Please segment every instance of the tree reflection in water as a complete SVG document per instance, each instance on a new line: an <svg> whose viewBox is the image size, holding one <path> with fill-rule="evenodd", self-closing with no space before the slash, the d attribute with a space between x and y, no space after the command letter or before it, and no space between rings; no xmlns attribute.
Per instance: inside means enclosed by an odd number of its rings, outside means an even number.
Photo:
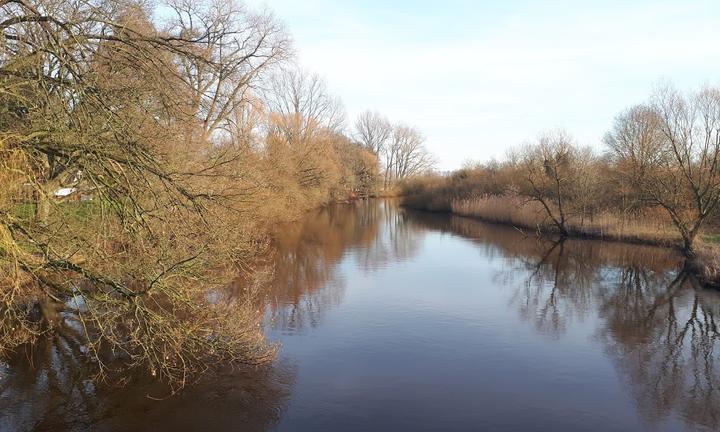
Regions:
<svg viewBox="0 0 720 432"><path fill-rule="evenodd" d="M30 353L33 365L26 359L16 359L13 369L0 382L0 431L116 431L235 430L240 424L251 430L267 430L277 422L294 381L294 370L286 364L280 363L268 366L227 370L204 379L171 398L168 387L142 377L133 377L132 385L117 387L105 383L95 384L85 379L81 366L62 357L57 346L47 344Z"/></svg>
<svg viewBox="0 0 720 432"><path fill-rule="evenodd" d="M709 430L720 430L720 370L716 362L720 354L716 344L720 338L717 319L720 312L720 294L702 289L684 269L684 264L675 252L660 248L594 241L571 240L556 242L525 236L517 231L468 219L456 217L438 224L438 229L450 231L472 240L484 248L494 248L494 253L506 259L508 264L497 279L516 289L511 301L524 319L532 321L538 331L560 338L574 320L582 320L593 314L599 319L598 337L636 402L641 416L650 424L657 423L675 413L679 414L690 428L700 427Z"/></svg>
<svg viewBox="0 0 720 432"><path fill-rule="evenodd" d="M720 301L717 294L699 290L695 281L682 272L669 282L661 285L647 277L646 271L636 268L626 268L621 271L616 289L608 292L601 309L606 325L601 334L610 355L624 379L631 384L630 388L642 415L649 421L656 421L676 410L689 424L700 425L715 430L720 430L720 372L716 364L718 353L716 343L720 337L717 322Z"/></svg>
<svg viewBox="0 0 720 432"><path fill-rule="evenodd" d="M234 430L240 425L249 430L267 430L277 421L295 379L294 368L282 360L268 367L233 369L201 380L178 395L168 397L170 390L146 377L127 376L133 383L125 388L93 383L85 379L82 361L71 353L67 344L58 339L17 356L9 362L12 367L0 362L0 430ZM350 253L361 271L373 271L394 262L408 259L417 252L421 237L404 212L387 203L358 203L353 205L336 205L319 210L301 221L279 227L276 234L275 253L268 260L268 285L261 286L267 300L256 307L266 309L272 325L285 331L294 331L316 326L327 309L342 302L346 286L336 267ZM245 290L250 289L248 281L240 279L226 288L213 290L210 295L213 301L243 301Z"/></svg>
<svg viewBox="0 0 720 432"><path fill-rule="evenodd" d="M540 239L515 230L463 218L400 210L388 203L368 203L327 207L300 222L278 228L276 253L268 259L268 268L274 268L265 302L257 306L266 310L269 325L283 332L296 332L319 325L326 311L344 300L346 285L340 263L348 263L362 272L375 272L415 256L420 250L426 230L438 231L467 239L480 248L484 259L496 261L495 289L512 288L509 307L542 334L561 339L573 325L585 321L598 323L593 339L601 344L637 405L639 413L650 424L678 414L690 428L720 429L720 374L716 362L718 354L720 295L702 290L683 270L679 256L669 249L591 241L569 240L562 242ZM146 396L166 396L167 390L150 381L136 380L135 385L120 389L83 381L82 364L67 358L67 346L59 340L26 353L34 367L24 358L0 382L0 430L170 430L181 429L232 430L240 424L251 430L271 429L278 419L294 383L295 369L282 361L264 369L231 371L202 381L176 397L158 402ZM241 281L214 294L220 300L240 299L246 286Z"/></svg>
<svg viewBox="0 0 720 432"><path fill-rule="evenodd" d="M275 275L268 297L270 323L275 328L292 332L317 326L324 312L342 301L345 293L345 281L336 268L347 254L351 254L358 268L366 272L371 272L393 263L409 259L418 252L422 235L418 235L418 227L412 225L406 213L389 203L360 202L352 205L335 205L320 210L300 223L289 224L278 229L274 262Z"/></svg>

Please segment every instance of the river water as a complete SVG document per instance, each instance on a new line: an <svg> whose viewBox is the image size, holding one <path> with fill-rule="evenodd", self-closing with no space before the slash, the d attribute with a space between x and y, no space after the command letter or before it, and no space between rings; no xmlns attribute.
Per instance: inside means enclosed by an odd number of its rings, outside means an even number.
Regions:
<svg viewBox="0 0 720 432"><path fill-rule="evenodd" d="M154 385L110 390L82 381L68 384L49 377L63 374L6 372L0 383L0 430L200 431L231 430L333 431L405 430L418 431L647 431L720 430L720 349L714 347L719 338L720 299L717 293L700 290L682 271L679 257L667 249L572 239L561 244L516 230L458 217L412 212L386 201L327 207L279 230L275 280L265 297L267 338L281 345L277 361L262 370L232 371L210 377L171 399L153 400Z"/></svg>

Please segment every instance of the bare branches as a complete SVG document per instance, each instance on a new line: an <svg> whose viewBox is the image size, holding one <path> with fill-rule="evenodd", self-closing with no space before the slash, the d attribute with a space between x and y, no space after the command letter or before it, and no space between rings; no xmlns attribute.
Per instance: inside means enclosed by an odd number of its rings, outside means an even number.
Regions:
<svg viewBox="0 0 720 432"><path fill-rule="evenodd" d="M377 112L367 111L359 115L355 123L355 133L357 141L368 150L377 155L381 155L385 153L390 140L393 134L393 127L390 121Z"/></svg>
<svg viewBox="0 0 720 432"><path fill-rule="evenodd" d="M559 233L564 236L569 234L567 221L572 216L583 217L594 183L595 160L590 150L578 147L572 137L564 130L555 130L541 135L536 143L525 147L518 155L518 193L540 203Z"/></svg>
<svg viewBox="0 0 720 432"><path fill-rule="evenodd" d="M345 113L344 108L340 100L328 92L325 82L317 75L301 69L291 68L285 68L272 77L270 91L266 92L265 99L268 109L274 117L273 124L276 130L283 134L288 142L297 142L306 141L310 139L321 130L337 133L341 132L345 122Z"/></svg>
<svg viewBox="0 0 720 432"><path fill-rule="evenodd" d="M260 362L269 353L257 324L260 317L250 303L213 305L207 299L207 288L231 277L217 269L233 266L241 246L253 250L247 238L236 239L226 230L228 223L242 224L222 213L235 205L246 183L230 186L225 183L239 159L204 145L209 133L227 123L231 111L243 104L244 92L258 82L261 71L283 58L286 38L271 16L237 10L228 2L192 6L209 12L205 27L157 29L140 2L118 0L88 2L38 1L3 2L0 6L0 129L0 177L6 190L0 192L0 355L44 334L62 334L70 321L83 329L73 337L103 376L114 361L142 368L181 387L189 375L206 369L214 360ZM203 152L192 156L175 146L176 138L197 125L187 121L186 106L199 98L202 117ZM192 80L196 76L210 86L199 94ZM189 75L179 65L188 65L203 74Z"/></svg>
<svg viewBox="0 0 720 432"><path fill-rule="evenodd" d="M394 129L391 143L386 151L388 155L387 159L393 162L387 166L391 173L392 179L399 180L428 171L434 166L435 162L432 156L424 146L425 139L417 129L403 125L398 125Z"/></svg>
<svg viewBox="0 0 720 432"><path fill-rule="evenodd" d="M355 123L355 135L357 142L365 148L379 157L384 170L384 189L388 188L392 182L400 181L409 177L425 173L432 170L435 165L435 159L427 150L425 146L425 138L418 129L402 124L394 125L377 112L367 111L359 115Z"/></svg>
<svg viewBox="0 0 720 432"><path fill-rule="evenodd" d="M694 240L703 223L717 208L720 201L720 172L717 167L720 156L720 89L707 87L688 95L683 95L672 87L664 86L656 91L649 104L635 107L618 117L613 130L606 138L606 143L610 146L623 177L640 191L645 199L665 209L668 213L682 236L687 255L694 255Z"/></svg>
<svg viewBox="0 0 720 432"><path fill-rule="evenodd" d="M231 0L214 0L210 2L198 2L186 0L172 0L167 4L173 12L173 18L169 21L167 32L177 40L194 40L194 56L180 56L177 61L181 79L190 90L189 115L197 120L200 127L202 141L206 141L212 133L227 128L235 108L249 101L257 84L274 66L288 58L291 53L289 38L284 29L269 12L253 13Z"/></svg>

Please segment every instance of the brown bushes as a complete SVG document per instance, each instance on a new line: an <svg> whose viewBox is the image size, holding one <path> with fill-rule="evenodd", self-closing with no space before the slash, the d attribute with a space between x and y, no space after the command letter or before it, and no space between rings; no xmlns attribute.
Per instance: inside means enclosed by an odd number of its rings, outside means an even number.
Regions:
<svg viewBox="0 0 720 432"><path fill-rule="evenodd" d="M414 208L431 211L451 211L454 201L481 196L488 196L500 194L505 190L508 184L510 172L499 164L493 162L487 165L478 166L473 168L466 168L455 172L446 177L431 175L412 177L401 182L398 187L399 193L403 198L403 202L407 205Z"/></svg>
<svg viewBox="0 0 720 432"><path fill-rule="evenodd" d="M720 249L715 245L709 245L705 244L698 252L695 260L690 264L695 267L694 271L698 276L702 283L708 286L712 286L716 288L720 288Z"/></svg>
<svg viewBox="0 0 720 432"><path fill-rule="evenodd" d="M377 158L338 132L335 115L319 115L329 98L318 81L290 80L273 95L256 95L260 78L267 78L290 53L286 33L270 14L255 14L231 1L187 2L169 14L167 26L155 27L149 3L102 0L96 3L32 1L0 3L0 21L9 37L0 47L0 357L41 340L56 344L57 355L71 364L90 365L98 378L135 369L180 386L212 366L237 362L254 364L269 360L273 351L264 340L255 299L266 272L255 260L268 246L271 226L335 199L372 194L377 182ZM248 281L248 288L230 302L219 301L215 291L240 274ZM88 199L60 202L57 191ZM296 101L301 96L304 103L276 105L272 101Z"/></svg>

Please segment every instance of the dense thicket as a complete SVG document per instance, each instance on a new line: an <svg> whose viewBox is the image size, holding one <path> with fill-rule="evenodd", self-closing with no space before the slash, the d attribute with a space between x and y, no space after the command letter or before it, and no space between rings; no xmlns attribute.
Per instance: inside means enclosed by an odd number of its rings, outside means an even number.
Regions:
<svg viewBox="0 0 720 432"><path fill-rule="evenodd" d="M31 342L52 341L60 357L90 361L100 378L115 368L144 370L178 385L215 363L233 360L248 363L264 362L273 354L261 335L255 292L265 272L252 264L268 245L268 226L330 201L372 194L379 181L377 157L342 134L343 111L318 78L292 67L292 48L285 30L269 12L254 12L229 0L170 0L156 19L146 2L131 0L0 0L0 355L8 354ZM220 302L215 291L240 274L248 282L243 296Z"/></svg>

